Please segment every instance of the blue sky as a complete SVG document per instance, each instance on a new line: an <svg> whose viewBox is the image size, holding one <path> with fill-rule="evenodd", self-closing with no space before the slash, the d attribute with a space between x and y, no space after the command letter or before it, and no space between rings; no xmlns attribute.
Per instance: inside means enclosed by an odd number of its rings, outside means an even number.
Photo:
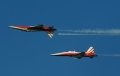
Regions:
<svg viewBox="0 0 120 76"><path fill-rule="evenodd" d="M95 47L94 48L96 53L101 54L120 54L120 45L119 41L120 37L118 36L61 36L57 34L61 31L56 31L54 36L51 40L46 33L42 32L34 32L28 33L8 28L8 26L17 25L30 25L43 24L56 27L59 30L67 30L72 29L70 30L92 29L119 29L120 27L120 4L119 6L120 1L118 0L68 0L33 0L0 0L0 23L1 21L0 27L1 25L0 32L1 36L0 37L0 76L74 76L79 76L77 75L84 76L95 76L93 75L102 76L119 76L120 61L120 57L109 56L103 57L105 56L99 56L92 59L88 58L83 58L80 60L75 59L67 57L53 57L49 54L53 53L71 50L82 51L87 51L87 49L91 46Z"/></svg>

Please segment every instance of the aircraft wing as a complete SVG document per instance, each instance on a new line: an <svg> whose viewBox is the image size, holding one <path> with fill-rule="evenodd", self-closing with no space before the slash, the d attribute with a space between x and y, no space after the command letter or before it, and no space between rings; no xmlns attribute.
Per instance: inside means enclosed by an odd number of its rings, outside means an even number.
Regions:
<svg viewBox="0 0 120 76"><path fill-rule="evenodd" d="M82 57L82 55L80 54L73 56L78 59L81 59Z"/></svg>
<svg viewBox="0 0 120 76"><path fill-rule="evenodd" d="M85 52L82 52L78 54L73 56L74 57L78 59L81 59L83 57L84 53Z"/></svg>
<svg viewBox="0 0 120 76"><path fill-rule="evenodd" d="M54 34L54 32L52 31L46 31L46 32L50 38L52 38Z"/></svg>

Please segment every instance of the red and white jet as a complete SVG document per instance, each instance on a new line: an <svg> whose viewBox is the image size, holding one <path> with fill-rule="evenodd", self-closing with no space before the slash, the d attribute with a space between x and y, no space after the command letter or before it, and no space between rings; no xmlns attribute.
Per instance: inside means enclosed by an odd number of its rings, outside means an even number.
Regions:
<svg viewBox="0 0 120 76"><path fill-rule="evenodd" d="M55 56L66 56L73 57L79 59L81 59L83 57L87 57L92 58L98 56L94 51L94 49L95 48L91 47L85 52L79 52L73 51L63 52L52 54L50 55Z"/></svg>
<svg viewBox="0 0 120 76"><path fill-rule="evenodd" d="M36 26L7 26L14 29L21 30L27 32L32 32L41 31L45 31L48 35L51 39L52 38L54 34L54 31L58 30L56 29L52 26L48 27L43 25L44 24L39 24Z"/></svg>

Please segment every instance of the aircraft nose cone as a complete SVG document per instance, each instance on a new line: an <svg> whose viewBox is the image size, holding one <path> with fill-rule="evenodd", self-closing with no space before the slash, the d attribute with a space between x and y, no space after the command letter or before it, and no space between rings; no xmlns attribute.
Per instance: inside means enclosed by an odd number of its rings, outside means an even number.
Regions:
<svg viewBox="0 0 120 76"><path fill-rule="evenodd" d="M50 54L51 56L55 56L55 54Z"/></svg>
<svg viewBox="0 0 120 76"><path fill-rule="evenodd" d="M14 26L7 26L10 28L14 28Z"/></svg>
<svg viewBox="0 0 120 76"><path fill-rule="evenodd" d="M59 56L59 54L49 54L52 56Z"/></svg>

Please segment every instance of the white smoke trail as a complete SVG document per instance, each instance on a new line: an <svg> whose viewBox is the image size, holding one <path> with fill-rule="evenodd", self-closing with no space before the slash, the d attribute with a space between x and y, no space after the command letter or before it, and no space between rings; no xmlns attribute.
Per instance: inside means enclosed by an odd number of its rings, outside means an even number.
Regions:
<svg viewBox="0 0 120 76"><path fill-rule="evenodd" d="M83 33L91 33L104 34L120 34L120 29L113 29L101 30L98 29L94 30L88 30L90 29L87 30L83 29L85 30L58 30L60 31L67 32L71 32L78 33L76 32Z"/></svg>
<svg viewBox="0 0 120 76"><path fill-rule="evenodd" d="M101 54L98 56L115 56L120 57L120 54Z"/></svg>
<svg viewBox="0 0 120 76"><path fill-rule="evenodd" d="M80 33L58 33L58 35L64 35L75 36L75 35L78 36L84 36L82 35L87 36L91 36L89 35L94 36L115 36L115 35L119 36L120 34L92 34L90 33L86 34L82 33L84 34Z"/></svg>

